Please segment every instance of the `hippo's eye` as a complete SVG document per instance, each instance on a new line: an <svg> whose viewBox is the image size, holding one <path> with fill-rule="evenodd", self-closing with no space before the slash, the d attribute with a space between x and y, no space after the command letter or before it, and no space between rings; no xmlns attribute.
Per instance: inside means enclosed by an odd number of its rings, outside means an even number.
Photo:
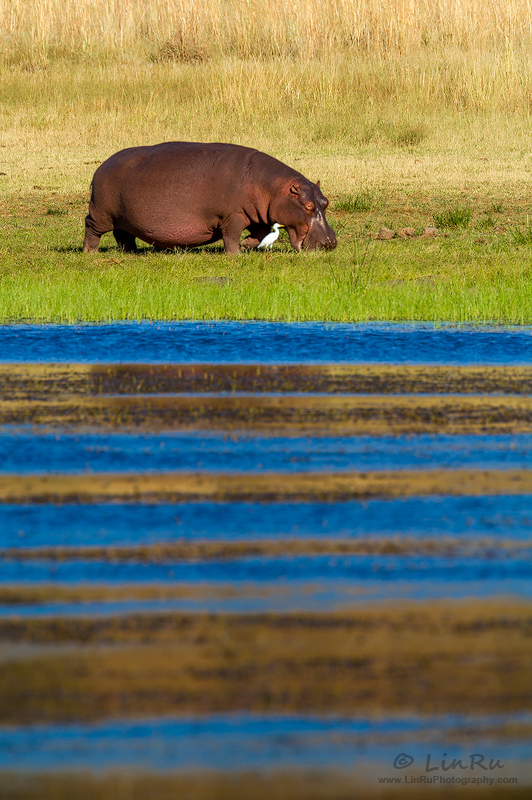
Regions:
<svg viewBox="0 0 532 800"><path fill-rule="evenodd" d="M315 210L315 206L314 203L310 202L306 202L304 206L307 211L311 212Z"/></svg>

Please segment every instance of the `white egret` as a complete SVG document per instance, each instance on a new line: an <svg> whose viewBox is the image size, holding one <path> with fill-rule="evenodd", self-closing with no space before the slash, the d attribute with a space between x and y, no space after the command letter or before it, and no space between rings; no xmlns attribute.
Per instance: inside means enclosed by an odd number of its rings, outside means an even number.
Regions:
<svg viewBox="0 0 532 800"><path fill-rule="evenodd" d="M257 249L263 248L272 250L274 242L278 239L279 235L279 229L286 227L278 223L273 223L273 231L266 235L262 241L257 245Z"/></svg>

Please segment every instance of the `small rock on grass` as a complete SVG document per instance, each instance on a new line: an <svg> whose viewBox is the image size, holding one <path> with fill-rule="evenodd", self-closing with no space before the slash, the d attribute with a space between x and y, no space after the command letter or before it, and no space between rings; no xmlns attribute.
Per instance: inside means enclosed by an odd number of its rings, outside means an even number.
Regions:
<svg viewBox="0 0 532 800"><path fill-rule="evenodd" d="M424 228L423 233L422 233L420 238L432 238L438 235L439 234L439 230L438 228L433 226L429 226Z"/></svg>
<svg viewBox="0 0 532 800"><path fill-rule="evenodd" d="M407 283L411 283L417 285L422 286L429 289L435 288L436 282L432 276L422 276L415 279L407 281L399 278L389 280L383 282L383 285L391 286L396 287L403 286Z"/></svg>
<svg viewBox="0 0 532 800"><path fill-rule="evenodd" d="M380 240L391 240L396 237L400 239L407 239L415 236L415 229L410 227L405 227L398 229L395 233L392 229L385 227L381 227L378 233L372 234L372 238ZM425 227L419 238L432 238L440 234L439 228L432 227Z"/></svg>
<svg viewBox="0 0 532 800"><path fill-rule="evenodd" d="M389 228L385 227L381 227L376 237L381 240L390 240L394 238L395 234L393 230Z"/></svg>
<svg viewBox="0 0 532 800"><path fill-rule="evenodd" d="M193 282L198 283L225 286L233 282L229 277L225 276L207 276L205 277L197 277L193 279Z"/></svg>
<svg viewBox="0 0 532 800"><path fill-rule="evenodd" d="M404 227L396 230L396 235L398 238L405 239L410 238L415 236L415 229L411 227Z"/></svg>
<svg viewBox="0 0 532 800"><path fill-rule="evenodd" d="M436 284L435 280L430 276L418 277L420 278L415 279L414 283L418 285L423 286L428 289L435 288Z"/></svg>
<svg viewBox="0 0 532 800"><path fill-rule="evenodd" d="M404 280L402 279L392 279L383 282L383 285L394 286L403 286L404 284Z"/></svg>

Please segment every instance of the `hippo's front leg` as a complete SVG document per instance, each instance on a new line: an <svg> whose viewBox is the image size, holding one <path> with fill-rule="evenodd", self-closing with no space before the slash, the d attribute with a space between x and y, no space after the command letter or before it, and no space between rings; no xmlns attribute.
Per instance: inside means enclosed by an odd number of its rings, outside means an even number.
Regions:
<svg viewBox="0 0 532 800"><path fill-rule="evenodd" d="M226 253L232 255L238 254L239 250L241 234L244 229L248 226L249 222L248 218L242 213L235 213L226 218L220 226L224 247Z"/></svg>

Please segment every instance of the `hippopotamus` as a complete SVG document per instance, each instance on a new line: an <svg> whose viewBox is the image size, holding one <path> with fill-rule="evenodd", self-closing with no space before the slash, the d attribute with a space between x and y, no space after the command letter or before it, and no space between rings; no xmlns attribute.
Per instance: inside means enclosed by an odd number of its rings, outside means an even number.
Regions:
<svg viewBox="0 0 532 800"><path fill-rule="evenodd" d="M239 251L241 235L246 228L249 234L241 244L246 247L256 247L270 231L275 221L287 229L291 245L296 251L335 247L337 243L335 233L326 221L325 212L329 202L321 191L319 183L313 183L298 172L271 156L255 149L233 144L213 143L166 142L157 145L128 148L114 154L97 169L93 178L89 212L85 221L84 252L97 252L102 234L112 231L120 248L129 252L136 251L136 237L160 249L186 248L209 244L222 239L226 253L235 254Z"/></svg>

